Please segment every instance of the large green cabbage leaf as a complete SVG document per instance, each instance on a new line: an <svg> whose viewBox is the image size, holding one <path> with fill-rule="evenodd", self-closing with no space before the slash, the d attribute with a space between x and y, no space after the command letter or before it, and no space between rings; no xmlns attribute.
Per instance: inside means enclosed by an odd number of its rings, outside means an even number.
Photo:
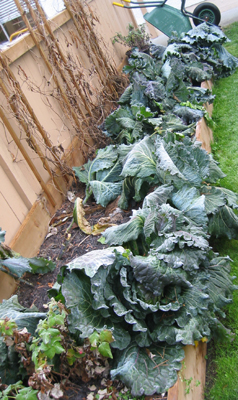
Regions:
<svg viewBox="0 0 238 400"><path fill-rule="evenodd" d="M105 207L110 202L114 200L122 191L122 184L120 176L121 170L122 170L121 153L123 153L125 158L126 153L130 150L130 146L116 149L116 146L110 145L103 149L99 149L97 154L93 161L90 160L81 167L74 167L73 170L80 181L86 184L85 196L84 203L93 194L97 202Z"/></svg>
<svg viewBox="0 0 238 400"><path fill-rule="evenodd" d="M112 377L121 379L126 385L130 387L133 396L141 396L144 394L150 396L156 393L164 393L177 381L177 372L181 367L181 362L184 357L184 352L181 346L164 346L155 345L151 346L149 350L139 348L135 343L131 343L125 351L116 354L114 362L114 368L111 372Z"/></svg>

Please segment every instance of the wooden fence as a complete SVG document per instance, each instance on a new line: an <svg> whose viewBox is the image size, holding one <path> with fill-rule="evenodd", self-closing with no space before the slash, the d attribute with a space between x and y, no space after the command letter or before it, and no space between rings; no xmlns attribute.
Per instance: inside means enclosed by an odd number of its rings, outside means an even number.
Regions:
<svg viewBox="0 0 238 400"><path fill-rule="evenodd" d="M85 162L88 152L92 151L97 139L91 129L92 123L101 121L103 115L97 114L95 122L95 110L100 109L101 95L115 97L117 88L114 78L117 74L117 68L124 59L126 48L118 44L113 45L111 39L118 31L126 36L128 24L132 23L137 26L132 11L112 6L112 0L93 0L85 2L78 0L65 0L66 9L48 22L39 8L32 9L29 0L22 0L28 6L34 21L33 29L21 9L20 0L14 0L24 20L29 32L0 51L0 226L6 233L6 243L26 257L35 255L47 232L49 219L62 202L71 181L68 167L79 165ZM85 13L82 18L82 9L82 2Z"/></svg>

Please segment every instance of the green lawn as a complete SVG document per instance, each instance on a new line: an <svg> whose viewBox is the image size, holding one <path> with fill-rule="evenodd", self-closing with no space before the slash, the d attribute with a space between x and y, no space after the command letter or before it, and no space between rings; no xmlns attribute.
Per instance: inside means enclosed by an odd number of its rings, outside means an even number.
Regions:
<svg viewBox="0 0 238 400"><path fill-rule="evenodd" d="M214 142L212 146L212 152L214 157L220 164L221 169L227 176L220 182L221 186L228 188L238 193L238 70L236 73L227 78L220 79L219 81L215 82L213 91L216 96L213 113L213 119L216 124L214 131ZM208 400L238 400L238 291L234 293L234 300L232 304L227 307L227 317L224 323L234 334L233 341L222 343L214 342L208 351L209 365L207 374L210 380L209 387L205 391L205 398ZM233 261L232 266L232 275L238 276L238 240L220 240L215 243L215 250L219 251L220 255L229 255ZM231 43L225 45L228 51L238 58L238 23L235 23L225 29L225 33L230 40L231 38ZM211 371L216 370L215 376ZM238 284L238 278L234 282Z"/></svg>

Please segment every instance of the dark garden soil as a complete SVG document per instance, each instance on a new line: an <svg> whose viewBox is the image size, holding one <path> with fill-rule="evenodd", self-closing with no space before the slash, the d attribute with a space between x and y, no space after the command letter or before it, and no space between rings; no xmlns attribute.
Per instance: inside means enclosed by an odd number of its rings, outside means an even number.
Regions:
<svg viewBox="0 0 238 400"><path fill-rule="evenodd" d="M35 305L39 311L45 311L44 305L49 301L48 290L52 287L56 280L61 267L65 265L74 259L90 251L107 247L98 242L100 236L87 235L80 230L75 223L67 232L73 218L74 199L71 201L66 199L61 208L55 214L52 218L49 225L49 232L46 236L37 256L51 259L56 265L55 271L42 275L25 274L24 281L20 283L17 291L18 299L21 305L29 308ZM85 207L85 217L92 226L98 222L101 218L108 218L112 224L119 224L128 221L132 211L123 211L117 208L117 201L110 204L106 209L92 201L88 201ZM78 183L73 185L70 191L77 197L83 198L85 189L83 184Z"/></svg>
<svg viewBox="0 0 238 400"><path fill-rule="evenodd" d="M24 281L20 282L16 292L20 304L27 308L36 306L39 311L46 311L45 306L49 301L48 291L56 281L60 268L79 256L93 250L106 248L106 246L98 242L99 236L87 235L80 230L76 224L69 229L73 217L74 199L70 200L67 198L61 207L52 218L49 225L49 231L38 253L38 256L48 258L55 262L56 266L55 271L42 275L25 274ZM103 378L101 375L100 379L92 379L87 382L77 379L76 382L70 380L66 385L63 400L71 399L73 400L114 399L130 399L133 397L126 393L126 389L120 381L111 381L109 377ZM88 201L85 207L85 217L91 226L97 223L102 218L106 218L111 223L116 224L120 224L128 221L131 215L131 211L122 211L117 206L118 198L106 208L101 207L92 201ZM79 183L74 183L70 190L75 196L83 198L85 188L83 184ZM164 395L147 396L146 400L152 399L157 400L161 399L166 400L168 396ZM131 207L135 208L135 204L131 204Z"/></svg>
<svg viewBox="0 0 238 400"><path fill-rule="evenodd" d="M25 282L20 282L17 292L19 303L28 308L35 305L39 311L45 311L44 305L49 301L48 290L52 287L56 280L61 267L77 257L89 251L106 248L97 241L100 236L95 236L87 235L80 230L75 223L69 230L73 217L74 202L77 197L84 198L85 194L85 185L75 179L69 191L74 198L68 196L52 218L49 225L49 231L37 255L39 257L50 259L57 265L54 271L45 275L38 275L26 274L24 277ZM111 219L113 224L119 224L127 221L132 212L124 212L117 208L117 201L110 203L106 209L89 199L85 207L85 217L92 226L98 222L100 218L109 217L110 213L114 213ZM96 148L105 147L111 141L104 136L98 128L99 125L102 121L102 110L104 110L105 115L110 114L117 106L117 101L112 99L108 101L103 97L101 106L96 107L94 111L95 116L91 126L90 135L97 140L95 147L87 155L89 159L94 159ZM114 77L117 89L118 97L123 93L128 84L128 79L125 75L117 76Z"/></svg>

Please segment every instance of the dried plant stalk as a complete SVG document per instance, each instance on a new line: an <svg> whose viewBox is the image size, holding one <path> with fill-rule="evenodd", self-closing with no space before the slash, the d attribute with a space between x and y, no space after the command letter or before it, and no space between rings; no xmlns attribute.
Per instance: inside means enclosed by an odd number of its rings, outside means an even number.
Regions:
<svg viewBox="0 0 238 400"><path fill-rule="evenodd" d="M117 74L116 70L108 63L102 51L96 34L95 34L92 22L90 22L88 17L82 4L80 0L64 0L65 5L68 11L83 45L85 51L88 57L93 64L100 80L103 86L107 86L110 90L112 94L116 95L116 90L110 82L110 76Z"/></svg>
<svg viewBox="0 0 238 400"><path fill-rule="evenodd" d="M44 167L47 171L52 179L55 185L60 192L63 193L62 187L61 186L57 181L53 175L50 166L40 147L32 134L31 135L30 129L24 118L22 116L20 112L19 103L16 96L14 95L12 96L9 92L6 86L1 78L0 79L0 88L12 110L17 120L20 124L24 130L28 139L28 143L32 149L36 152L42 161Z"/></svg>
<svg viewBox="0 0 238 400"><path fill-rule="evenodd" d="M71 68L68 68L68 62L58 42L55 37L50 25L47 20L43 11L38 1L39 0L34 0L34 2L39 13L42 21L57 51L57 55L59 56L63 63L63 69L65 69L68 73L69 74L73 84L77 91L82 101L85 108L89 114L91 117L92 115L92 111L88 105L87 100L85 96L77 82ZM30 0L24 0L27 5L30 12L36 23L38 23L37 21L37 17L33 10L29 1ZM37 26L38 27L39 23ZM45 39L45 34L44 37Z"/></svg>
<svg viewBox="0 0 238 400"><path fill-rule="evenodd" d="M12 85L15 89L15 93L18 94L18 97L21 101L26 107L28 111L30 116L35 124L43 139L45 145L50 152L53 156L56 162L56 166L61 170L62 170L62 164L59 157L56 152L47 134L42 126L39 121L34 111L23 92L20 86L20 85L11 69L8 64L6 57L0 52L0 63L1 63L4 70L8 77L11 81ZM64 174L63 176L66 181L67 183L68 181L68 177Z"/></svg>
<svg viewBox="0 0 238 400"><path fill-rule="evenodd" d="M94 67L94 71L102 90L95 93L89 81L81 79L83 75L81 62L76 55L76 62L70 53L66 55L61 44L55 36L50 24L47 20L38 0L34 0L35 7L27 0L14 0L38 51L51 76L53 82L51 96L59 101L61 107L64 111L63 115L70 120L82 144L82 151L85 156L84 143L88 151L94 149L91 145L91 138L97 141L102 140L102 135L98 127L99 121L105 118L108 112L103 108L107 95L110 103L118 98L118 90L120 91L125 83L121 84L120 78L115 68L107 59L101 46L103 42L94 31L94 21L97 20L88 6L80 0L64 0L73 21L75 29L75 39L83 48L90 62ZM47 134L22 90L20 84L10 68L9 61L0 52L0 62L8 80L8 87L0 79L0 88L17 120L26 133L26 140L28 144L38 155L42 161L45 168L54 181L57 188L61 191L60 185L56 178L56 174L50 166L50 162L57 166L68 183L68 178L65 174L73 171L65 166L58 152L57 146L53 146ZM24 78L27 82L29 89L37 92L47 97L47 93L42 91L33 80L29 81L23 69L19 66ZM27 8L30 13L34 23L34 29L27 17ZM97 105L93 105L90 96L96 96ZM56 110L47 99L47 105L58 115ZM74 96L78 94L80 104L76 103ZM46 155L42 150L42 144L46 147ZM71 44L65 36L67 46ZM80 75L74 73L78 67ZM46 50L42 46L42 40L46 46ZM89 76L93 76L92 70ZM47 151L51 156L47 157ZM84 108L88 114L85 115Z"/></svg>
<svg viewBox="0 0 238 400"><path fill-rule="evenodd" d="M82 19L84 20L89 32L90 32L90 36L89 36L91 40L92 48L95 52L96 57L98 54L100 58L103 61L104 67L107 71L109 75L113 74L117 74L117 72L115 68L110 64L109 63L105 57L100 45L98 38L98 34L97 36L95 32L91 18L91 22L87 15L81 1L79 0L73 0L77 9L79 10L78 12ZM95 16L93 16L91 9L88 7L91 14L94 18L95 20Z"/></svg>
<svg viewBox="0 0 238 400"><path fill-rule="evenodd" d="M84 143L85 141L89 147L91 147L87 132L85 134L85 132L82 128L81 122L80 121L78 117L74 111L65 92L56 75L53 70L52 66L47 58L43 49L39 42L35 33L29 22L28 18L27 18L23 9L20 4L19 0L14 0L17 6L23 20L30 33L33 40L39 52L49 71L56 85L69 112L73 119L78 130L82 135Z"/></svg>

